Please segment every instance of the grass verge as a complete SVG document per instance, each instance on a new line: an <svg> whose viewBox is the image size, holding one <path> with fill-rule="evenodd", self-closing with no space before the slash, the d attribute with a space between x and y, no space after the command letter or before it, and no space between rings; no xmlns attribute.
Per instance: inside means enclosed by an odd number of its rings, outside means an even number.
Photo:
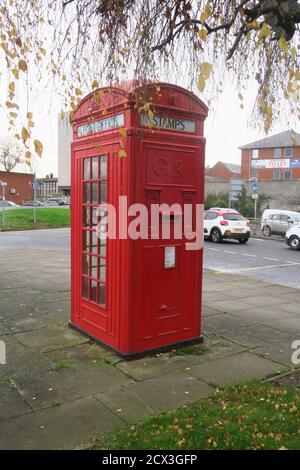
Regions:
<svg viewBox="0 0 300 470"><path fill-rule="evenodd" d="M21 230L36 229L53 228L66 227L70 225L70 210L65 208L36 208L36 224L33 224L33 208L21 208L23 209L9 210L5 212L5 230ZM0 231L3 231L2 220L2 212L0 212Z"/></svg>
<svg viewBox="0 0 300 470"><path fill-rule="evenodd" d="M219 449L250 450L269 449L300 449L300 390L290 387L278 387L257 382L252 382L247 384L234 386L222 391L216 392L214 396L203 399L191 405L178 410L154 417L148 417L136 425L130 425L113 436L100 448L113 449L157 449L162 450Z"/></svg>

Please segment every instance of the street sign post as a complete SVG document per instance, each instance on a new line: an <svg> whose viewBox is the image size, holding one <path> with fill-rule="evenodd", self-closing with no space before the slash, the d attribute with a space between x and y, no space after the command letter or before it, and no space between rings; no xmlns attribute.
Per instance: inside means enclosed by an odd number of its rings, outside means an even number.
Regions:
<svg viewBox="0 0 300 470"><path fill-rule="evenodd" d="M252 184L252 198L254 201L254 217L256 221L257 215L257 210L258 194L259 190L257 178L255 177L254 176L251 180Z"/></svg>
<svg viewBox="0 0 300 470"><path fill-rule="evenodd" d="M36 180L32 185L32 188L34 192L34 206L33 204L34 210L34 219L33 223L36 224L36 192L39 188L39 184Z"/></svg>
<svg viewBox="0 0 300 470"><path fill-rule="evenodd" d="M7 186L7 182L1 181L0 179L0 186L2 186L2 200L5 201L5 187ZM2 214L2 221L3 229L5 226L5 205L3 205Z"/></svg>
<svg viewBox="0 0 300 470"><path fill-rule="evenodd" d="M229 207L231 207L231 203L234 201L238 201L238 197L244 186L244 181L242 180L230 180L229 200Z"/></svg>

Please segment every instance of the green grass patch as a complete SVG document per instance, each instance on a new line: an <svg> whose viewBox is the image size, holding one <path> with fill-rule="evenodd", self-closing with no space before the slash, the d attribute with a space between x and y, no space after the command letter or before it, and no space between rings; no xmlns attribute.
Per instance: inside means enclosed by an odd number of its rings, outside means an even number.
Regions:
<svg viewBox="0 0 300 470"><path fill-rule="evenodd" d="M218 391L212 396L201 400L187 407L165 414L153 417L148 417L136 425L130 425L109 439L100 449L155 449L159 450L226 449L236 450L283 449L300 449L300 390L293 388L285 388L262 384L256 381L246 384L231 387L222 392Z"/></svg>
<svg viewBox="0 0 300 470"><path fill-rule="evenodd" d="M66 227L70 225L70 210L67 208L36 208L36 224L33 223L33 208L21 208L23 209L9 210L5 212L5 230L19 230L51 228ZM2 210L0 213L0 230L3 231L2 220Z"/></svg>
<svg viewBox="0 0 300 470"><path fill-rule="evenodd" d="M174 357L172 356L176 356L196 355L198 356L208 352L209 350L205 346L201 345L191 345L193 346L189 346L176 349L170 351L169 356Z"/></svg>
<svg viewBox="0 0 300 470"><path fill-rule="evenodd" d="M72 368L73 366L74 365L70 362L66 362L68 361L64 362L60 362L55 364L54 366L54 370L57 371L63 370L67 368Z"/></svg>

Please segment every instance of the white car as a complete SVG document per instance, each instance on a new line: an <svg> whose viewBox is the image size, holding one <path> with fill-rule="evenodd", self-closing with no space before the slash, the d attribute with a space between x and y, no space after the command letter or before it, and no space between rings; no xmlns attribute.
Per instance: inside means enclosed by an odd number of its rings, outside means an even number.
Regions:
<svg viewBox="0 0 300 470"><path fill-rule="evenodd" d="M20 206L15 203L11 201L5 200L6 201L1 200L0 203L0 211L10 209L16 209L20 207Z"/></svg>
<svg viewBox="0 0 300 470"><path fill-rule="evenodd" d="M286 242L292 250L300 250L300 224L298 224L293 226L288 229L285 236Z"/></svg>
<svg viewBox="0 0 300 470"><path fill-rule="evenodd" d="M204 220L204 238L209 239L215 243L221 242L224 239L235 239L239 241L239 243L243 244L247 243L250 237L250 232L249 221L240 214L236 212L227 212L216 210L210 210L205 213Z"/></svg>

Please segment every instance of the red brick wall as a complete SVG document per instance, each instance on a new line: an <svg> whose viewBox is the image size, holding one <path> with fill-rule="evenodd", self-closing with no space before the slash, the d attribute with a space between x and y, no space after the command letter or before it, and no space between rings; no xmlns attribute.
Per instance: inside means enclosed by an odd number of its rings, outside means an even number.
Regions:
<svg viewBox="0 0 300 470"><path fill-rule="evenodd" d="M23 204L27 200L32 200L33 196L32 184L35 177L31 174L7 172L0 171L0 180L7 182L7 186L5 188L5 199L14 202L18 204ZM0 198L2 201L2 188L0 188ZM15 194L11 193L11 189L15 189Z"/></svg>
<svg viewBox="0 0 300 470"><path fill-rule="evenodd" d="M242 179L251 179L251 159L252 151L247 149L248 150L242 150L241 164L242 170L241 169ZM258 180L273 180L274 169L259 169L258 172ZM259 159L278 159L274 157L274 148L269 149L259 149ZM292 179L300 180L300 168L296 169L292 169ZM300 147L294 147L292 151L292 158L300 158ZM284 149L280 149L282 150L282 154L280 158L289 158L284 156ZM282 179L284 179L284 169L282 169Z"/></svg>
<svg viewBox="0 0 300 470"><path fill-rule="evenodd" d="M222 180L238 179L240 176L239 174L233 173L221 162L218 162L215 166L211 168L206 172L206 176L208 177L215 178Z"/></svg>

